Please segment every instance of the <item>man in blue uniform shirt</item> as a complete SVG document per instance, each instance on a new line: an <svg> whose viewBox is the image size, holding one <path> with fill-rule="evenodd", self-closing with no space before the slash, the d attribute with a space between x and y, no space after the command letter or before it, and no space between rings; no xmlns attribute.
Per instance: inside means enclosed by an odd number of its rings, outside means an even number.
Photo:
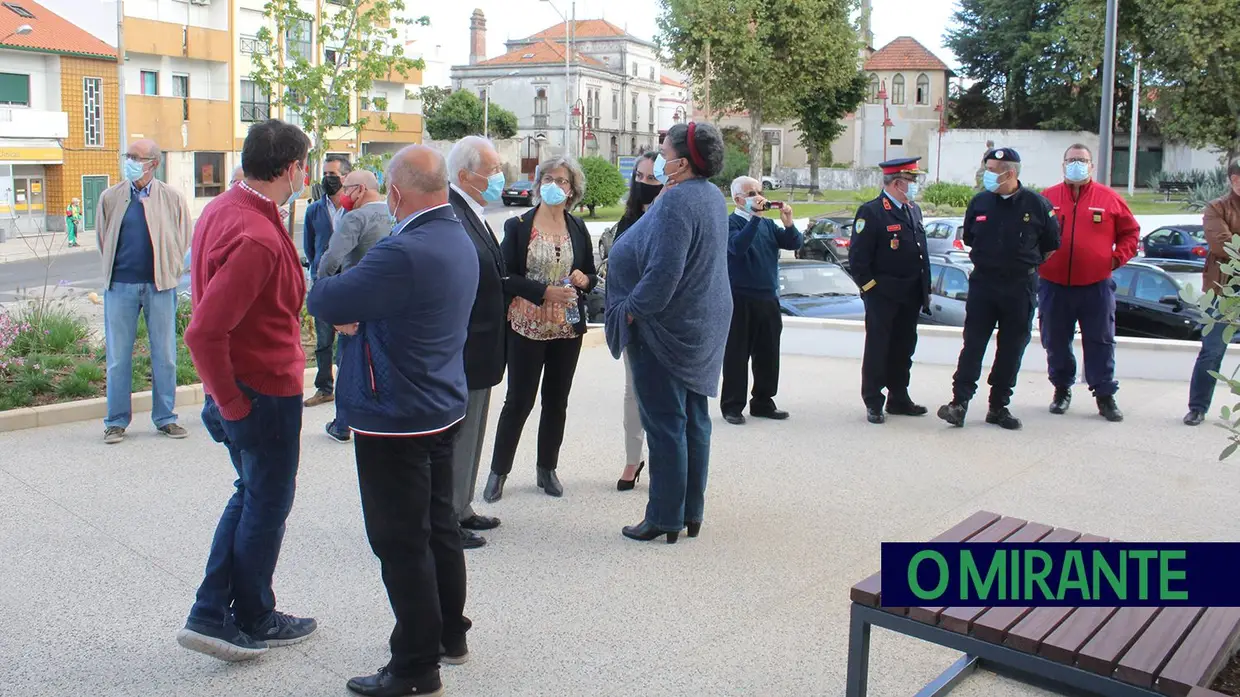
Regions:
<svg viewBox="0 0 1240 697"><path fill-rule="evenodd" d="M793 225L791 204L780 204L780 224L761 215L774 206L761 195L761 183L744 175L732 182L731 191L737 209L729 218L728 268L733 298L733 312L724 360L720 405L725 420L734 425L743 424L751 358L754 382L749 412L753 417L781 420L788 418L788 413L777 408L773 399L778 389L780 341L782 330L782 317L779 302L779 260L781 249L798 250L803 244L803 234Z"/></svg>
<svg viewBox="0 0 1240 697"><path fill-rule="evenodd" d="M983 358L992 333L998 328L996 352L989 379L991 387L986 422L1010 430L1020 429L1021 423L1008 409L1024 352L1030 339L1037 294L1037 269L1060 245L1060 227L1050 201L1020 185L1020 155L1012 148L998 148L987 152L983 185L986 190L974 196L965 213L963 243L971 247L970 257L974 265L967 297L963 345L953 383L953 400L938 409L938 416L954 426L963 427L968 404L976 391Z"/></svg>
<svg viewBox="0 0 1240 697"><path fill-rule="evenodd" d="M914 201L919 191L919 158L902 158L881 163L884 187L878 197L862 205L856 213L850 245L849 266L854 280L860 285L866 310L865 323L866 327L861 389L869 423L885 423L884 406L890 415L923 416L928 410L911 399L908 390L913 353L916 347L919 312L929 312L930 272L921 210Z"/></svg>

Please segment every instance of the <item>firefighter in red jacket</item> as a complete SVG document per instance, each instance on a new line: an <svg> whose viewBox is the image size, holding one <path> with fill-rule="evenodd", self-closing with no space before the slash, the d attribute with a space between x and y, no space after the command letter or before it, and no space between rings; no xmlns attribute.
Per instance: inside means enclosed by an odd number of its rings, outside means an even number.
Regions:
<svg viewBox="0 0 1240 697"><path fill-rule="evenodd" d="M1063 155L1064 182L1046 189L1042 194L1052 203L1062 231L1060 248L1039 268L1039 329L1043 346L1047 354L1049 378L1055 389L1049 411L1061 415L1068 410L1077 369L1072 342L1079 322L1082 337L1085 379L1095 398L1100 415L1115 423L1124 418L1114 399L1119 385L1115 378L1115 287L1111 272L1134 258L1137 249L1140 227L1123 198L1111 188L1093 181L1092 153L1086 145L1074 144Z"/></svg>

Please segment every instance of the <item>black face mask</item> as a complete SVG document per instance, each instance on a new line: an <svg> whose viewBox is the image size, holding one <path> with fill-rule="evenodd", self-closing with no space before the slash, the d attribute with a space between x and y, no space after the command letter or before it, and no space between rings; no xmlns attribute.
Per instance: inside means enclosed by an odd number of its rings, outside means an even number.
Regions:
<svg viewBox="0 0 1240 697"><path fill-rule="evenodd" d="M328 196L333 196L341 190L342 186L342 180L338 175L328 174L323 176L321 182L324 192Z"/></svg>
<svg viewBox="0 0 1240 697"><path fill-rule="evenodd" d="M638 201L643 205L647 205L651 204L662 190L663 186L658 184L649 184L642 182L634 182L634 186L632 194L636 196Z"/></svg>

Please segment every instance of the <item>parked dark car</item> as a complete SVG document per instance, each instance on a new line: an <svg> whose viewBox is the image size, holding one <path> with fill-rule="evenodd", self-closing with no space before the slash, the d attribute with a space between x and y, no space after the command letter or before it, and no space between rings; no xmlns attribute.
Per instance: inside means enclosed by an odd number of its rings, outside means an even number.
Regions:
<svg viewBox="0 0 1240 697"><path fill-rule="evenodd" d="M1182 299L1180 293L1186 288L1191 296L1201 292L1204 261L1147 258L1132 261L1113 272L1112 277L1116 285L1116 322L1117 334L1126 336L1200 341L1203 317L1200 310ZM1232 343L1240 342L1239 334Z"/></svg>
<svg viewBox="0 0 1240 697"><path fill-rule="evenodd" d="M781 312L786 316L859 320L864 318L864 307L858 286L840 265L829 262L798 260L781 260L779 265L780 301Z"/></svg>
<svg viewBox="0 0 1240 697"><path fill-rule="evenodd" d="M609 226L600 236L598 243L598 254L599 260L605 260L608 256L615 239L614 234L618 222Z"/></svg>
<svg viewBox="0 0 1240 697"><path fill-rule="evenodd" d="M1205 259L1208 249L1202 225L1185 224L1161 227L1147 235L1139 245L1139 251L1146 257L1153 259L1182 259L1186 260Z"/></svg>
<svg viewBox="0 0 1240 697"><path fill-rule="evenodd" d="M506 186L503 190L501 196L505 206L519 205L532 206L532 200L534 188L534 182L528 180L515 182Z"/></svg>
<svg viewBox="0 0 1240 697"><path fill-rule="evenodd" d="M809 222L802 248L794 252L797 259L821 261L835 263L848 270L849 248L853 225L853 220L849 218L833 218L823 217L813 219Z"/></svg>
<svg viewBox="0 0 1240 697"><path fill-rule="evenodd" d="M607 271L607 263L605 259L597 265L597 273L599 280L594 289L586 296L587 312L587 322L592 323L600 323L604 322L605 300L605 279Z"/></svg>

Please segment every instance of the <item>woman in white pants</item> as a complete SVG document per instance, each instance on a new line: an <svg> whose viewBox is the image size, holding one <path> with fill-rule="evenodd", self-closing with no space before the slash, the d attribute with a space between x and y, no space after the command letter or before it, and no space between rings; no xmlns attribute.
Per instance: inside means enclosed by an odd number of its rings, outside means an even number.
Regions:
<svg viewBox="0 0 1240 697"><path fill-rule="evenodd" d="M644 436L627 353L624 358L626 381L624 396L624 411L623 424L625 433L626 465L617 485L619 491L633 490L645 464L642 455ZM632 225L640 218L662 191L662 186L652 172L657 152L647 152L640 157L634 169L624 215L613 229L613 243Z"/></svg>

